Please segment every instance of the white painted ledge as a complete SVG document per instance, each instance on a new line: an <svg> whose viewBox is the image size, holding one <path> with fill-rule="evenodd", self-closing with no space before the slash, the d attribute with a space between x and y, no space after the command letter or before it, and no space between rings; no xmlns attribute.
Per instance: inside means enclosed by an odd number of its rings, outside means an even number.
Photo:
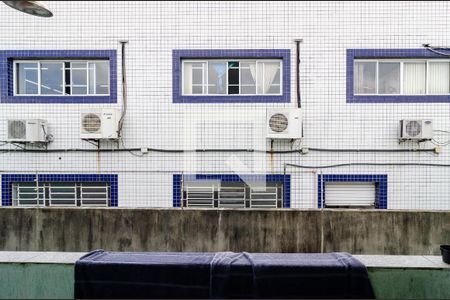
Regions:
<svg viewBox="0 0 450 300"><path fill-rule="evenodd" d="M353 255L369 268L403 268L426 269L450 269L450 264L444 263L441 256L421 256L399 255Z"/></svg>
<svg viewBox="0 0 450 300"><path fill-rule="evenodd" d="M385 255L353 255L369 268L404 268L427 269L450 269L450 265L443 262L441 256L419 256ZM73 264L82 256L86 254L86 252L39 252L17 251L0 251L0 263L28 263Z"/></svg>

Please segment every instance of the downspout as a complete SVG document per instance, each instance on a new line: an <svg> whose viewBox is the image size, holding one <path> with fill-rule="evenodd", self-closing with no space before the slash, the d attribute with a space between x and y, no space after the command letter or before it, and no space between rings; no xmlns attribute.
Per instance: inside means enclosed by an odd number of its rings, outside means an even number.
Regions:
<svg viewBox="0 0 450 300"><path fill-rule="evenodd" d="M301 102L300 83L300 69L299 71L300 63L300 43L304 40L300 39L295 39L297 40L294 40L296 44L296 89L297 107L300 108L301 108Z"/></svg>
<svg viewBox="0 0 450 300"><path fill-rule="evenodd" d="M122 40L124 41L120 41L121 47L121 53L122 59L121 57L122 65L122 88L123 104L122 113L119 122L118 134L119 138L122 136L122 130L123 124L127 109L127 85L126 74L125 53L125 45L129 42L126 40Z"/></svg>

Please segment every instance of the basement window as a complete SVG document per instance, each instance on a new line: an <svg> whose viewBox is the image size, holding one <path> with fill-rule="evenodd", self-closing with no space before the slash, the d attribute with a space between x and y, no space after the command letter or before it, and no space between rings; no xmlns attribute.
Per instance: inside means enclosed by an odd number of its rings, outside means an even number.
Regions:
<svg viewBox="0 0 450 300"><path fill-rule="evenodd" d="M110 64L109 60L93 60L87 61L75 60L71 61L49 60L34 61L27 60L23 61L14 61L14 96L34 96L38 95L47 96L108 96L110 93Z"/></svg>
<svg viewBox="0 0 450 300"><path fill-rule="evenodd" d="M261 182L245 183L241 181L199 180L197 181L188 181L184 183L182 203L184 207L199 208L281 208L283 204L283 182Z"/></svg>
<svg viewBox="0 0 450 300"><path fill-rule="evenodd" d="M111 206L110 189L110 184L105 182L39 182L37 185L36 182L20 182L12 184L12 201L14 206L20 206L24 207L31 206L69 207L104 207Z"/></svg>

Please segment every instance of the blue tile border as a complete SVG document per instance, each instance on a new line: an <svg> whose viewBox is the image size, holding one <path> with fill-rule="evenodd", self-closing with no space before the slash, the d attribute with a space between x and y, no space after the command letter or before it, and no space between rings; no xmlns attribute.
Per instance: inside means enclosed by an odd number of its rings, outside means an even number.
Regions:
<svg viewBox="0 0 450 300"><path fill-rule="evenodd" d="M346 95L347 103L446 103L450 102L450 95L413 95L415 96L401 95L390 96L382 95L373 95L367 96L363 95L353 96L353 77L354 59L361 59L392 58L446 58L429 50L423 48L421 49L347 49L346 58Z"/></svg>
<svg viewBox="0 0 450 300"><path fill-rule="evenodd" d="M5 51L0 51L0 103L89 103L117 103L117 65L116 50L7 50ZM93 96L92 95L82 96L13 96L13 60L44 59L109 59L110 65L110 96Z"/></svg>
<svg viewBox="0 0 450 300"><path fill-rule="evenodd" d="M290 208L291 204L290 198L291 192L291 176L287 174L245 174L245 179L250 178L255 181L276 182L283 182L283 208ZM186 174L184 176L185 180L219 180L224 181L243 182L242 178L238 175L234 174ZM182 174L173 174L173 207L181 207L182 189Z"/></svg>
<svg viewBox="0 0 450 300"><path fill-rule="evenodd" d="M77 182L81 181L100 182L106 182L110 184L110 207L118 207L118 174L38 174L38 181L49 182L55 181L62 182ZM36 178L36 174L4 174L1 176L2 186L2 206L12 206L12 184L16 182L34 182Z"/></svg>
<svg viewBox="0 0 450 300"><path fill-rule="evenodd" d="M291 76L290 71L291 67L290 58L290 49L203 49L176 49L172 51L172 93L173 103L283 103L290 102L291 84ZM255 58L273 58L283 59L283 80L282 95L276 96L261 95L249 96L200 96L183 96L181 86L181 60L191 58L228 58L232 59Z"/></svg>
<svg viewBox="0 0 450 300"><path fill-rule="evenodd" d="M380 209L387 209L387 190L388 186L387 179L387 175L377 174L326 174L324 175L318 175L318 208L321 208L321 196L323 193L323 200L326 201L325 196L325 182L375 182L375 208Z"/></svg>

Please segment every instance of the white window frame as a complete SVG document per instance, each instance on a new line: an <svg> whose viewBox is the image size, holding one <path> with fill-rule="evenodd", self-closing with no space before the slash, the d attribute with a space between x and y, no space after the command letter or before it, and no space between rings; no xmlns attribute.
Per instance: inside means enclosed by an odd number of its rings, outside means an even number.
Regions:
<svg viewBox="0 0 450 300"><path fill-rule="evenodd" d="M109 93L105 94L89 94L89 63L105 62L109 62L109 60L73 60L67 59L69 60L13 60L13 96L23 96L27 97L31 96L36 97L72 97L70 96L79 97L95 97L110 96L111 90L111 72L110 67L108 73L108 89ZM41 63L62 63L62 86L63 94L41 94ZM17 65L20 63L37 63L38 67L38 94L21 94L17 93L18 82L17 81ZM65 90L66 86L65 77L65 71L68 70L72 73L72 63L86 63L87 83L86 88L87 94L66 94ZM96 92L96 67L94 70L94 92ZM73 77L71 73L71 79L70 86L72 89L73 85L72 81ZM65 63L70 63L70 67L67 69L65 67ZM79 69L78 67L73 69Z"/></svg>
<svg viewBox="0 0 450 300"><path fill-rule="evenodd" d="M412 59L354 59L353 73L355 69L356 63L363 62L376 62L376 83L376 93L355 93L355 87L353 87L353 95L356 96L413 96L446 96L450 95L450 91L448 94L433 94L429 92L429 64L435 62L442 62L449 63L449 69L450 67L450 59L427 59L416 58ZM426 63L425 78L425 85L426 89L424 94L404 94L404 87L403 83L404 71L404 63L419 63L417 62ZM378 76L379 72L379 63L384 63L382 62L400 63L400 93L396 94L379 94L379 80ZM353 76L355 77L355 72Z"/></svg>
<svg viewBox="0 0 450 300"><path fill-rule="evenodd" d="M222 97L249 96L283 96L283 59L234 59L224 58L222 59L190 59L182 60L181 83L181 92L182 96L218 96ZM246 63L250 62L255 63L255 94L241 94L241 72L239 72L239 94L228 94L228 63L233 61L239 62L239 71L241 68L241 63ZM275 63L273 62L279 63L280 77L280 92L276 94L262 94L258 93L258 63ZM204 63L205 67L203 69L203 84L202 91L205 91L205 93L199 94L185 94L184 91L185 66L184 68L185 63ZM226 78L226 94L208 94L209 86L209 78L208 74L209 68L209 63L213 63L216 62L221 62L227 64Z"/></svg>

